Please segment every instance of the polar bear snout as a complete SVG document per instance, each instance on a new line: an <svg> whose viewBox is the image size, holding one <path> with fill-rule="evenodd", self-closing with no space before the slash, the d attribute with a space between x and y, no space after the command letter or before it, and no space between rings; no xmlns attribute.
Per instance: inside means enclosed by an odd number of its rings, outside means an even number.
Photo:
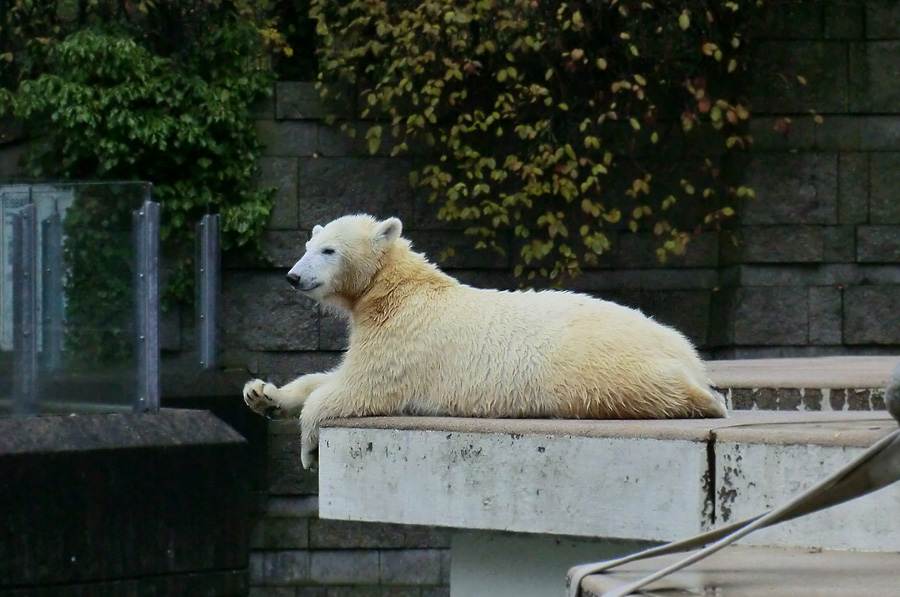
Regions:
<svg viewBox="0 0 900 597"><path fill-rule="evenodd" d="M300 281L300 277L292 272L289 272L286 276L287 281L292 287L298 288Z"/></svg>

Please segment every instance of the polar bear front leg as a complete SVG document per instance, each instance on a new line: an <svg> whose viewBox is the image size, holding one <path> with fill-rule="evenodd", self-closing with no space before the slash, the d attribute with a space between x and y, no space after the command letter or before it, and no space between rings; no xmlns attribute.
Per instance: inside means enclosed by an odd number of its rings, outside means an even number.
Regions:
<svg viewBox="0 0 900 597"><path fill-rule="evenodd" d="M302 376L279 388L273 384L257 379L252 380L246 383L243 390L244 401L253 411L272 419L295 417L299 415L304 404L312 392L325 383L331 378L332 373L316 373Z"/></svg>
<svg viewBox="0 0 900 597"><path fill-rule="evenodd" d="M301 460L304 470L317 467L317 458L319 435L319 427L322 422L332 419L346 417L369 416L377 414L388 414L387 404L384 409L376 407L371 400L363 401L355 400L353 395L343 390L339 383L328 383L321 386L314 392L310 396L302 410L301 417Z"/></svg>

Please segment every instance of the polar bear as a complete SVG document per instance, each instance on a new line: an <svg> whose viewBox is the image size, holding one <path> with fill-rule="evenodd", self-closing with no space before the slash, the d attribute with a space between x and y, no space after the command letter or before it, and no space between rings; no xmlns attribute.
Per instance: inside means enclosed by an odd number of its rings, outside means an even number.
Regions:
<svg viewBox="0 0 900 597"><path fill-rule="evenodd" d="M345 216L313 229L305 254L287 273L288 281L300 291L327 306L343 312L349 318L349 346L340 365L333 371L304 375L280 388L255 378L242 389L245 403L259 414L283 418L301 415L301 462L305 469L315 465L319 423L332 418L406 414L501 418L671 418L727 416L724 399L710 388L702 363L692 345L682 334L649 318L636 310L580 294L562 291L506 291L472 288L442 272L401 237L402 225L397 217L379 221L367 215Z"/></svg>

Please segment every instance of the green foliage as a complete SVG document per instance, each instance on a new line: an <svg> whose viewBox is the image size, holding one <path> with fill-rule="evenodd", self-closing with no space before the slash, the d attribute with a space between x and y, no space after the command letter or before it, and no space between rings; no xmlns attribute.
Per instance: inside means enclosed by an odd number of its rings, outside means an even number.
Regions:
<svg viewBox="0 0 900 597"><path fill-rule="evenodd" d="M58 43L49 43L41 60L41 74L21 81L14 92L6 94L2 105L25 122L39 143L30 165L32 175L47 178L107 180L148 180L154 182L154 198L161 203L163 248L169 264L175 267L167 288L169 299L189 300L192 294L193 226L202 214L217 210L221 215L223 249L247 246L255 247L274 201L274 190L254 191L252 179L261 150L252 124L251 105L271 90L271 75L247 61L260 53L262 37L252 23L231 17L207 29L187 59L159 56L133 39L86 29L73 33Z"/></svg>
<svg viewBox="0 0 900 597"><path fill-rule="evenodd" d="M735 212L730 205L752 190L731 187L722 175L724 156L752 142L747 132L750 110L746 97L747 33L751 18L765 3L755 0L670 2L639 0L460 0L454 1L312 0L319 38L322 96L339 96L342 89L354 88L365 117L376 119L364 135L373 154L388 142L394 155L415 148L427 148L420 166L410 174L410 182L438 202L441 219L464 222L476 246L517 252L517 273L557 281L593 264L610 248L611 230L652 231L659 239L658 258L681 253L703 226L716 226Z"/></svg>

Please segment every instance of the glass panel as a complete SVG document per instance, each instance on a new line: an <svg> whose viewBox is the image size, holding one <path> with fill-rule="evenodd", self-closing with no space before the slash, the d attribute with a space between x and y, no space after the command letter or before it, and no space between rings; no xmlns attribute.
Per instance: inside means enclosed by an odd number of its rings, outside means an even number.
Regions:
<svg viewBox="0 0 900 597"><path fill-rule="evenodd" d="M0 395L0 414L28 414L82 412L108 412L132 410L139 392L138 359L141 332L136 324L136 250L133 215L149 197L150 184L140 182L115 183L84 183L0 184Z"/></svg>

